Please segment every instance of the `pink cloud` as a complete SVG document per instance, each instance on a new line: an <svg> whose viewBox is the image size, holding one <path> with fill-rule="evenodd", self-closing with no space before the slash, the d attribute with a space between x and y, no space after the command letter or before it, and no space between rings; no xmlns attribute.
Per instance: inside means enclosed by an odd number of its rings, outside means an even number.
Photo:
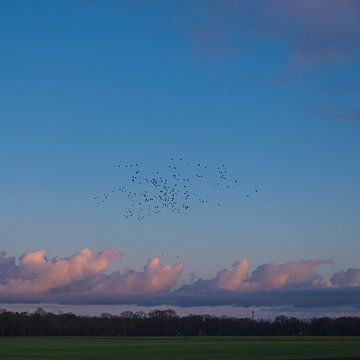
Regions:
<svg viewBox="0 0 360 360"><path fill-rule="evenodd" d="M234 263L232 271L225 269L219 272L218 273L215 280L210 287L216 289L236 290L240 290L244 289L247 285L249 273L250 265L249 261L246 259L241 260L241 261Z"/></svg>
<svg viewBox="0 0 360 360"><path fill-rule="evenodd" d="M161 265L159 257L154 257L147 262L142 272L131 270L126 271L122 274L118 272L112 274L104 281L95 286L94 291L104 291L128 293L146 294L160 292L168 290L174 286L184 269L184 265L181 261L173 265Z"/></svg>
<svg viewBox="0 0 360 360"><path fill-rule="evenodd" d="M296 261L284 263L271 263L262 265L255 269L250 278L251 283L257 284L257 287L262 290L269 290L287 287L320 287L324 284L321 275L315 273L315 269L324 264L334 264L330 261L324 260L304 260L302 261Z"/></svg>
<svg viewBox="0 0 360 360"><path fill-rule="evenodd" d="M123 273L115 272L109 275L105 273L110 267L111 262L120 260L123 256L121 252L112 249L108 249L97 253L87 248L68 258L48 260L45 251L41 250L27 253L20 257L18 266L13 258L6 258L4 253L0 255L0 269L2 273L0 280L0 293L13 294L48 294L54 292L63 293L78 292L92 292L97 293L101 291L116 293L131 293L144 294L160 292L171 288L176 282L184 269L184 265L181 261L173 265L161 265L158 257L151 258L145 266L142 272L130 270Z"/></svg>
<svg viewBox="0 0 360 360"><path fill-rule="evenodd" d="M332 262L324 260L307 260L282 263L270 263L258 266L249 277L249 271L250 265L247 259L234 263L231 271L227 270L223 270L217 274L216 278L210 283L210 288L237 291L246 291L271 290L284 288L315 287L320 287L324 285L321 275L314 272L317 267L324 264L332 264Z"/></svg>
<svg viewBox="0 0 360 360"><path fill-rule="evenodd" d="M50 261L46 258L46 252L42 250L33 252L29 252L20 257L18 267L15 276L7 280L4 284L0 285L0 291L5 291L13 293L44 293L48 291L66 286L75 281L84 280L96 274L104 272L109 268L111 261L120 260L123 255L116 250L109 249L96 253L89 249L84 249L74 255L65 259L54 259Z"/></svg>
<svg viewBox="0 0 360 360"><path fill-rule="evenodd" d="M342 289L350 295L353 287L360 287L360 269L350 269L336 273L327 281L315 270L319 267L333 262L325 260L307 260L278 263L269 263L258 266L251 273L249 260L245 259L235 262L230 270L226 269L219 271L214 278L206 280L200 279L177 289L176 285L185 267L181 261L171 265L161 264L159 257L150 258L141 271L132 270L109 272L112 262L121 260L123 254L117 250L109 249L99 252L88 249L84 249L67 258L48 260L44 250L27 252L17 260L13 257L7 257L5 252L0 252L0 302L39 302L44 301L70 303L133 303L156 304L172 302L177 305L210 301L212 305L238 303L250 304L252 300L260 301L262 296L267 296L270 301L281 302L281 294L288 291L290 302L293 291L312 290L315 297L318 292L334 291Z"/></svg>

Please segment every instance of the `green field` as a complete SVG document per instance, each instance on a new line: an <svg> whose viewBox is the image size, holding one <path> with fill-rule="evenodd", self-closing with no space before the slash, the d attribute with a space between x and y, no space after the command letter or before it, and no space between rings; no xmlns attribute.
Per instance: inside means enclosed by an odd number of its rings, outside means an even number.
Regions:
<svg viewBox="0 0 360 360"><path fill-rule="evenodd" d="M96 337L92 338L84 337L59 338L53 337L40 337L34 338L26 337L24 338L0 338L0 359L60 359L64 360L93 359L105 360L110 359L147 359L160 360L164 359L175 360L179 359L190 360L196 359L211 360L254 359L297 359L356 358L360 359L360 338L352 337L275 337L271 338L251 337L212 337L172 338L112 338Z"/></svg>

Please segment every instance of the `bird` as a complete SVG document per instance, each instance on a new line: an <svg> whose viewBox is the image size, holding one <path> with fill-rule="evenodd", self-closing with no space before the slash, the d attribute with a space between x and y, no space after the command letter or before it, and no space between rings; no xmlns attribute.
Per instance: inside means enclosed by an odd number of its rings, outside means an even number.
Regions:
<svg viewBox="0 0 360 360"><path fill-rule="evenodd" d="M194 202L205 205L210 203L204 194L210 194L212 189L216 192L217 196L221 196L221 191L226 190L235 189L234 184L238 184L238 178L233 178L230 171L224 162L215 166L216 172L207 171L205 175L201 172L201 168L207 170L210 166L195 162L186 161L186 170L181 166L181 162L185 159L182 157L175 158L173 156L167 166L169 170L164 172L160 169L154 169L153 176L148 176L144 170L138 162L132 163L126 163L122 165L112 165L112 167L126 172L122 178L123 183L114 185L109 191L102 192L98 191L93 195L93 199L97 205L103 204L118 194L124 196L128 201L128 205L124 204L129 208L125 208L124 215L127 219L133 219L141 221L147 216L157 215L166 210L176 214L180 214L191 209ZM197 187L201 179L201 191L197 191ZM221 206L221 202L217 202L217 206ZM249 198L249 192L244 197ZM257 188L253 192L258 193Z"/></svg>

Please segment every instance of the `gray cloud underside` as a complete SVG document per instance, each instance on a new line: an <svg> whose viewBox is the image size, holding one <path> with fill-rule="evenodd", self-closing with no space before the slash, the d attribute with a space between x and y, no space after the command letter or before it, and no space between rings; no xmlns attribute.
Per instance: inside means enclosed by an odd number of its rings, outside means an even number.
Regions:
<svg viewBox="0 0 360 360"><path fill-rule="evenodd" d="M117 304L147 306L157 306L164 305L186 307L209 306L239 306L243 307L262 306L270 307L285 306L289 306L297 308L323 308L346 307L360 308L360 288L325 288L321 289L304 289L246 292L241 293L222 290L193 292L180 289L170 293L151 295L145 295L103 294L84 293L62 294L30 295L20 297L15 295L0 295L0 303L57 303L62 304L113 305Z"/></svg>

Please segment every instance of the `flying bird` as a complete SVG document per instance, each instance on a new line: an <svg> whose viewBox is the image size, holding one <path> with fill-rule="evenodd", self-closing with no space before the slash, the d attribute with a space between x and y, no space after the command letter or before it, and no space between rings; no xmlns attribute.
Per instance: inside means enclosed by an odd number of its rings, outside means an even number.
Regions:
<svg viewBox="0 0 360 360"><path fill-rule="evenodd" d="M210 196L216 190L216 196L221 196L221 191L233 189L237 188L239 182L237 178L233 178L226 165L223 163L214 168L215 172L207 171L204 174L200 169L207 170L213 167L207 165L203 165L199 162L195 162L193 167L189 161L183 162L184 159L181 157L176 159L171 157L171 164L166 165L169 170L154 169L154 173L148 172L141 168L140 163L130 163L113 165L114 168L127 172L127 174L122 173L122 184L113 186L110 192L102 192L98 191L93 195L93 199L98 206L115 197L117 193L125 195L129 202L123 214L126 219L135 219L140 222L147 216L156 215L167 209L173 213L180 214L184 211L188 212L196 202L202 205L210 204L209 199L205 196ZM217 202L217 207L221 206L221 202ZM250 197L248 192L246 198ZM258 189L253 190L257 193Z"/></svg>

